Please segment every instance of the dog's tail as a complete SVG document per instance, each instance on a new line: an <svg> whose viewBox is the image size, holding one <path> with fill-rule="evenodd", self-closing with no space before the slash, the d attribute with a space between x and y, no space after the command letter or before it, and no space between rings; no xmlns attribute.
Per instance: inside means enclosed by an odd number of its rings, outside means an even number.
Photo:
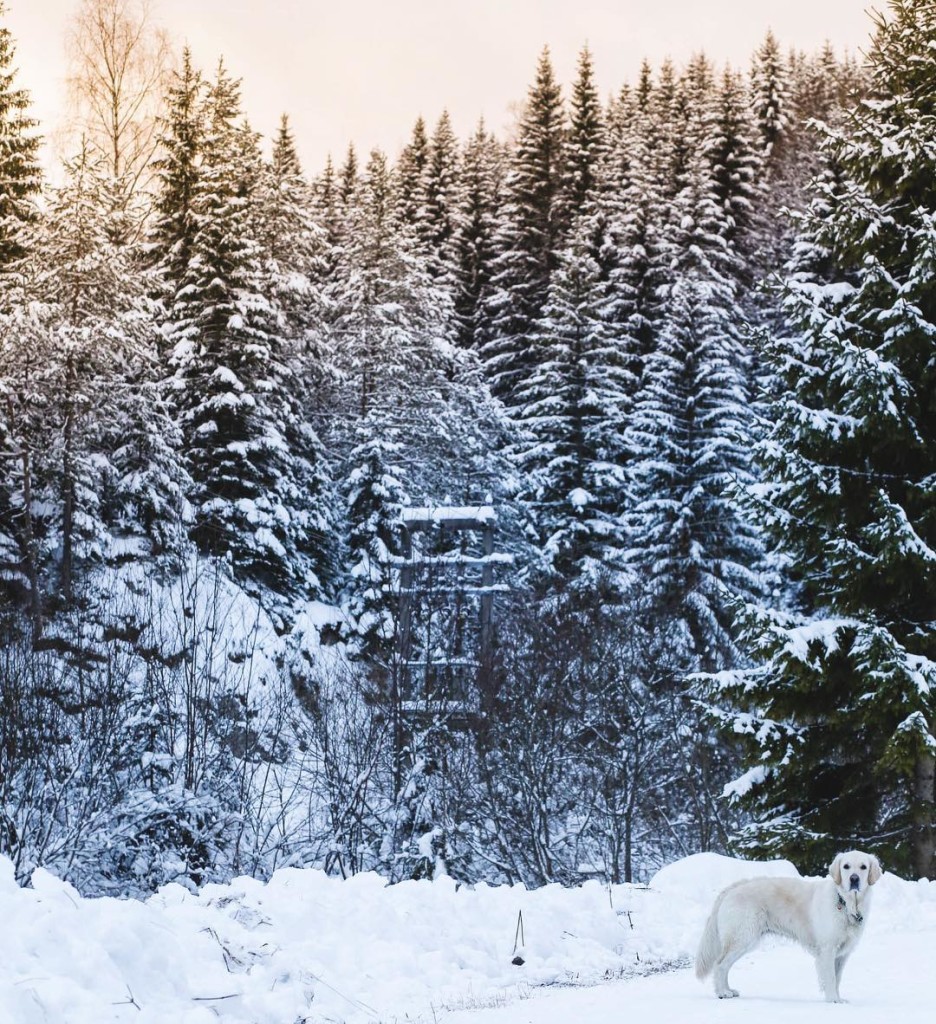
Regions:
<svg viewBox="0 0 936 1024"><path fill-rule="evenodd" d="M721 901L719 896L706 922L700 942L695 961L695 972L698 979L702 980L710 974L721 953L721 943L717 923L718 912Z"/></svg>

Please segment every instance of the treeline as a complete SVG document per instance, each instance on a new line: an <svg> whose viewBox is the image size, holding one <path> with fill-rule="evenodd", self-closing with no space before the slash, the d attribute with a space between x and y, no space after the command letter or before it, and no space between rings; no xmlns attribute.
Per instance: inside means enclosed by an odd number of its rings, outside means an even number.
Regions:
<svg viewBox="0 0 936 1024"><path fill-rule="evenodd" d="M754 457L757 443L796 388L798 361L779 345L790 321L768 283L792 256L797 280L854 282L863 265L854 235L840 253L825 231L861 180L834 143L858 94L891 86L832 53L787 54L769 34L743 74L696 56L686 67L648 66L608 104L598 96L587 50L566 100L544 52L510 144L483 127L460 143L444 113L431 131L420 118L396 161L377 150L306 178L285 117L267 154L243 115L239 84L222 61L206 75L185 50L177 67L157 74L158 45L136 53L140 94L113 80L108 99L127 119L96 120L86 94L82 138L59 186L43 185L27 94L14 86L12 39L1 30L4 207L0 219L0 575L5 643L0 672L0 844L22 875L45 863L92 891L142 891L171 877L193 882L298 862L346 872L375 867L396 879L445 870L464 878L575 882L584 872L628 880L675 854L729 846L741 818L721 792L741 771L732 728L771 742L780 726L755 725L765 706L729 692L760 642L732 628L737 609L766 603L815 615L795 557L772 550L788 538L776 511L752 508L771 491ZM428 671L417 686L399 656L401 508L484 504L498 508L498 550L514 557L500 578L491 700ZM470 646L476 603L437 579L439 629L415 643L423 665L456 663ZM96 10L136 16L128 0L85 0L83 59L93 62L146 33L107 34ZM791 419L762 450L773 474L797 444ZM786 209L804 209L811 176L823 181L798 243ZM132 113L159 83L158 118ZM429 536L426 553L471 555ZM801 836L800 819L787 816L777 834ZM796 312L805 328L824 335L816 317ZM921 19L925 4L893 5ZM818 387L812 406L834 401Z"/></svg>

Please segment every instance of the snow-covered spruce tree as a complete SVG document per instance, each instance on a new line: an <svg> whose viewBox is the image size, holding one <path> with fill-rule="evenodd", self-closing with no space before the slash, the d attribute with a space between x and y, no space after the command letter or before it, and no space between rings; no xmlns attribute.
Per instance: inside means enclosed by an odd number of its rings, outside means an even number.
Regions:
<svg viewBox="0 0 936 1024"><path fill-rule="evenodd" d="M339 190L339 184L333 161L329 154L324 170L311 182L310 199L312 215L322 234L321 264L319 268L323 287L329 281L334 271L337 258L337 251L343 237L343 220Z"/></svg>
<svg viewBox="0 0 936 1024"><path fill-rule="evenodd" d="M359 162L355 148L352 143L348 148L344 162L339 170L339 194L341 205L346 208L353 198L359 182Z"/></svg>
<svg viewBox="0 0 936 1024"><path fill-rule="evenodd" d="M661 125L653 98L649 67L644 66L639 88L629 109L619 106L619 120L613 141L599 169L599 193L592 218L595 225L602 221L601 242L595 254L609 281L604 317L618 342L622 357L635 387L642 374L644 361L654 345L655 325L659 312L662 282L668 273L668 259L663 249L663 229L665 214L659 166ZM594 225L591 230L594 240L596 233Z"/></svg>
<svg viewBox="0 0 936 1024"><path fill-rule="evenodd" d="M606 117L602 110L595 85L590 52L585 47L580 54L578 75L572 90L568 131L566 135L566 161L563 179L563 199L568 240L594 261L602 285L606 285L619 264L619 251L611 231L611 208L620 191L620 183L607 173L611 156L609 123L613 114L618 120L614 127L618 138L623 134L623 125L629 115L622 110L627 100L622 98Z"/></svg>
<svg viewBox="0 0 936 1024"><path fill-rule="evenodd" d="M415 230L425 199L425 177L429 161L430 145L425 120L421 115L415 122L409 143L403 147L395 167L396 186L395 193L395 215L401 223Z"/></svg>
<svg viewBox="0 0 936 1024"><path fill-rule="evenodd" d="M791 127L794 134L805 129L804 122L811 119L828 124L841 113L845 98L842 94L843 70L831 43L827 41L823 48L815 54L797 53L792 59L790 69L790 92L792 104L798 117Z"/></svg>
<svg viewBox="0 0 936 1024"><path fill-rule="evenodd" d="M754 276L773 280L789 258L792 244L792 231L786 209L802 209L804 189L808 176L802 154L814 149L815 139L802 123L793 102L790 61L773 34L769 32L753 56L749 84L749 102L755 130L754 139L761 163L759 180L763 187L763 199L756 226L758 235L753 262ZM770 319L770 313L759 312L758 320Z"/></svg>
<svg viewBox="0 0 936 1024"><path fill-rule="evenodd" d="M936 805L933 798L936 752L936 359L936 8L927 0L891 0L870 50L874 97L860 104L846 124L826 137L827 154L838 173L818 187L813 208L802 224L797 263L787 282L787 307L794 335L773 341L769 354L784 387L776 402L772 428L758 452L765 483L749 493L750 509L773 538L795 587L792 610L749 609L742 640L759 667L726 681L745 711L737 721L751 736L750 770L739 788L758 820L742 837L742 846L798 857L814 868L845 840L876 849L893 869L936 878Z"/></svg>
<svg viewBox="0 0 936 1024"><path fill-rule="evenodd" d="M10 621L17 620L19 609L28 609L31 631L35 636L41 632L49 581L47 577L48 551L44 544L46 522L52 509L38 496L44 492L46 474L42 464L50 425L44 416L50 361L47 357L50 339L37 309L19 303L0 315L3 330L0 353L0 450L4 471L0 479L0 604L3 614L12 613Z"/></svg>
<svg viewBox="0 0 936 1024"><path fill-rule="evenodd" d="M564 172L566 118L548 50L543 51L520 123L518 135L505 185L505 200L496 242L499 251L493 268L492 293L487 304L486 336L481 352L493 390L509 407L516 404L516 388L538 361L538 353L531 341L534 325L546 302L550 279L568 222L561 195Z"/></svg>
<svg viewBox="0 0 936 1024"><path fill-rule="evenodd" d="M46 523L48 548L57 553L54 593L63 605L71 604L81 566L102 561L109 549L105 504L114 499L117 472L109 460L118 435L110 434L120 402L125 365L121 348L131 342L120 320L139 292L129 252L113 243L112 219L120 205L114 201L121 187L110 178L100 157L85 143L76 157L65 164L65 183L51 191L31 258L35 263L31 274L33 295L41 304L40 321L49 335L44 372L48 388L44 413L47 435L37 462L45 467L46 510L55 509L54 519Z"/></svg>
<svg viewBox="0 0 936 1024"><path fill-rule="evenodd" d="M16 329L15 369L20 479L27 499L17 526L33 543L26 576L38 597L31 601L32 648L46 654L24 658L11 630L5 639L12 649L1 670L3 697L16 699L17 716L4 709L8 739L0 771L4 806L14 807L15 841L8 849L23 870L44 862L88 884L88 866L81 863L91 846L103 846L102 825L115 799L113 781L129 768L120 735L124 721L139 707L135 686L140 674L101 641L101 632L126 626L132 617L126 604L115 614L115 576L109 573L101 587L99 567L167 547L177 519L180 477L173 447L174 425L159 402L155 382L157 320L141 294L144 286L133 252L113 241L125 233L112 222L123 214L115 198L123 193L86 145L65 167L63 184L49 191L23 267L28 306ZM31 788L45 791L56 814L37 813L23 794Z"/></svg>
<svg viewBox="0 0 936 1024"><path fill-rule="evenodd" d="M454 300L458 344L465 348L476 349L484 334L485 306L490 294L496 254L495 237L500 209L504 159L503 148L481 121L462 151L456 242L457 260L456 285Z"/></svg>
<svg viewBox="0 0 936 1024"><path fill-rule="evenodd" d="M264 256L273 261L287 273L290 269L300 273L308 261L315 242L308 236L318 234L310 219L311 197L295 147L295 142L287 116L283 114L274 137L270 159L265 164L259 181L257 210L258 236Z"/></svg>
<svg viewBox="0 0 936 1024"><path fill-rule="evenodd" d="M459 178L459 148L448 112L444 110L433 132L424 174L422 201L417 217L416 229L420 250L425 253L427 269L432 277L452 295L456 288L457 260L456 236L458 224Z"/></svg>
<svg viewBox="0 0 936 1024"><path fill-rule="evenodd" d="M730 484L749 481L753 426L747 382L747 353L739 335L742 316L737 300L737 274L734 257L726 240L727 222L716 196L714 175L701 125L697 125L661 241L669 258L654 335L625 435L628 458L628 564L641 588L634 596L636 646L648 654L656 648L655 635L667 636L665 668L643 663L640 674L652 685L653 714L669 723L670 743L663 753L680 785L669 809L681 822L685 840L702 849L727 842L727 833L716 799L735 769L730 750L703 721L699 706L700 689L691 674L736 666L739 655L730 632L735 602L758 593L759 541L725 491Z"/></svg>
<svg viewBox="0 0 936 1024"><path fill-rule="evenodd" d="M631 561L655 596L658 612L682 622L686 669L715 670L735 661L735 648L729 632L731 599L757 589L752 570L758 559L757 543L724 490L729 484L750 480L749 450L753 431L746 374L747 353L739 335L743 317L737 302L736 261L726 239L728 226L705 145L699 140L686 168L665 229L664 244L670 255L671 279L664 289L656 345L648 356L627 433L632 508L629 513Z"/></svg>
<svg viewBox="0 0 936 1024"><path fill-rule="evenodd" d="M400 512L409 502L402 480L403 445L394 431L389 437L377 414L365 416L356 429L356 443L349 453L348 462L352 467L345 483L349 532L348 547L353 561L348 584L348 608L353 616L362 654L367 658L379 687L389 686L390 665L396 632L396 596L394 584L393 560L399 553Z"/></svg>
<svg viewBox="0 0 936 1024"><path fill-rule="evenodd" d="M572 91L562 180L563 202L566 208L565 217L569 223L583 211L596 190L598 170L608 144L607 133L600 101L595 84L591 54L586 46L580 53L576 80Z"/></svg>
<svg viewBox="0 0 936 1024"><path fill-rule="evenodd" d="M664 298L674 278L673 211L679 191L685 184L689 161L711 147L710 128L712 96L710 66L700 55L679 82L672 62L664 62L654 83L648 65L643 67L631 110L619 105L619 119L612 146L602 165L598 206L609 220L605 261L612 286L609 293L609 319L630 354L632 372L639 378L645 358L654 347Z"/></svg>
<svg viewBox="0 0 936 1024"><path fill-rule="evenodd" d="M334 173L329 160L321 193L306 183L288 121L284 114L274 141L270 160L265 163L259 182L256 214L261 251L261 291L273 300L280 314L279 330L283 343L282 355L290 370L292 388L307 429L320 438L323 434L332 379L331 360L323 341L324 325L331 313L327 300L327 290L339 257L344 217L336 205ZM335 518L341 499L334 493L324 458L324 450L309 432L308 441L313 442L320 477L315 484L321 526L317 542L319 563L328 577L337 566L341 530Z"/></svg>
<svg viewBox="0 0 936 1024"><path fill-rule="evenodd" d="M165 112L160 123L159 150L155 165L158 183L153 222L149 240L152 253L152 262L162 273L165 287L170 296L180 284L190 262L197 225L194 207L204 133L204 97L205 85L200 71L193 66L190 52L187 47L183 50L181 67L172 73L165 103Z"/></svg>
<svg viewBox="0 0 936 1024"><path fill-rule="evenodd" d="M33 608L34 622L39 623L41 602L36 572L37 550L29 508L31 499L33 442L25 428L34 402L30 400L30 362L23 304L15 301L10 291L18 284L17 265L28 249L28 231L39 215L36 201L42 182L38 156L40 140L35 133L36 122L29 116L29 94L15 85L14 44L10 30L0 25L0 179L4 183L0 198L0 388L0 584L0 593L17 596ZM5 15L5 5L0 3L0 19Z"/></svg>
<svg viewBox="0 0 936 1024"><path fill-rule="evenodd" d="M156 381L157 319L151 303L145 300L135 252L113 240L123 237L122 185L110 178L99 156L85 144L75 158L65 163L63 184L47 192L45 206L23 265L27 306L18 318L10 355L11 384L8 407L16 413L18 458L12 470L31 494L30 511L20 519L20 527L33 541L33 554L28 561L33 581L42 587L45 610L56 611L87 591L88 571L108 560L166 549L177 527L181 477L173 443L175 430L160 399Z"/></svg>
<svg viewBox="0 0 936 1024"><path fill-rule="evenodd" d="M825 126L838 127L847 118L850 111L869 91L868 69L850 56L839 58L829 42L817 53L799 53L791 56L789 80L792 113L787 131L788 141L787 180L781 199L795 210L801 210L808 201L807 184L825 169L821 144L822 134L815 122Z"/></svg>
<svg viewBox="0 0 936 1024"><path fill-rule="evenodd" d="M185 458L194 483L192 536L202 551L229 559L234 576L252 586L265 587L282 596L319 592L327 585L328 567L323 556L323 535L328 528L320 507L324 483L320 445L300 413L281 315L263 272L258 234L258 193L262 167L256 136L242 120L239 85L221 64L208 90L200 165L191 206L195 229L188 258L177 280L167 268L174 289L169 335L173 345L174 391L183 429Z"/></svg>
<svg viewBox="0 0 936 1024"><path fill-rule="evenodd" d="M548 299L532 339L540 351L540 363L518 387L516 416L522 435L515 458L525 484L521 496L529 504L547 569L579 582L594 581L595 573L619 563L624 542L619 527L619 497L622 487L623 436L625 412L634 387L621 346L608 329L604 311L607 289L598 267L581 242L562 253L560 267L553 275Z"/></svg>
<svg viewBox="0 0 936 1024"><path fill-rule="evenodd" d="M321 291L333 267L332 241L324 224L335 211L317 208L312 189L305 180L287 117L283 115L273 142L271 157L264 164L258 185L256 211L257 236L261 247L262 274L265 280L263 291L274 298L283 318L281 330L301 354L301 374L310 386L321 374L324 355L317 342L320 322L324 313L321 304ZM335 199L333 191L327 202Z"/></svg>
<svg viewBox="0 0 936 1024"><path fill-rule="evenodd" d="M785 154L785 146L789 135L792 107L788 63L773 32L769 30L761 45L756 51L752 62L750 78L751 102L762 155L769 172L775 172L781 167Z"/></svg>
<svg viewBox="0 0 936 1024"><path fill-rule="evenodd" d="M28 115L30 100L28 91L15 87L14 44L10 30L3 25L0 29L0 150L0 180L4 181L0 196L0 272L5 271L11 263L24 254L25 244L23 229L35 221L37 212L35 199L41 187L42 180L38 157L40 139L36 132L37 122ZM6 3L0 3L0 19L6 14Z"/></svg>
<svg viewBox="0 0 936 1024"><path fill-rule="evenodd" d="M726 68L721 81L713 115L714 129L708 148L709 156L713 166L715 194L725 216L726 240L734 249L739 258L742 280L749 281L752 273L747 269L756 243L753 231L762 195L759 183L761 178L761 158L754 139L755 127L749 114L747 94L740 76Z"/></svg>
<svg viewBox="0 0 936 1024"><path fill-rule="evenodd" d="M701 149L709 150L712 146L713 122L715 118L716 93L714 67L704 53L698 53L690 60L676 80L672 101L660 110L665 135L662 148L665 162L661 166L665 190L672 200L684 189L690 173L690 165L697 157Z"/></svg>

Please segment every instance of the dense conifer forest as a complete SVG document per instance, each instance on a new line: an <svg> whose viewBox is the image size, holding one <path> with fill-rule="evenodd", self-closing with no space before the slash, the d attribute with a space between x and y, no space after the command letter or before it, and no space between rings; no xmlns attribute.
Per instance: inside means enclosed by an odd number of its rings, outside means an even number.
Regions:
<svg viewBox="0 0 936 1024"><path fill-rule="evenodd" d="M782 854L813 870L844 844L877 850L891 869L936 878L936 9L930 0L888 0L863 57L792 51L768 32L745 68L722 67L700 53L684 66L646 64L611 97L599 96L587 48L572 82L559 83L544 49L509 141L480 123L467 139L418 117L401 153L348 151L322 168L302 168L289 122L253 127L244 118L238 69L173 51L128 0L83 0L75 144L59 175L44 175L29 95L0 15L0 845L23 881L43 865L90 893L141 894L173 879L188 885L310 864L343 875L374 868L393 880L436 875L528 883L641 880L671 858L702 850Z"/></svg>

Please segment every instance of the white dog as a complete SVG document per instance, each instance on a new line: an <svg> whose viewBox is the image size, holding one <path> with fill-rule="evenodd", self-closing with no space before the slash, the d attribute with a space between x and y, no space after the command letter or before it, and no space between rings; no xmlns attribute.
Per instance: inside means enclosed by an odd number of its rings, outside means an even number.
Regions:
<svg viewBox="0 0 936 1024"><path fill-rule="evenodd" d="M858 850L836 855L825 878L755 878L738 882L724 889L718 896L704 929L696 960L696 974L701 980L713 972L715 991L719 998L737 997L739 993L728 985L728 972L738 959L753 949L766 934L780 935L795 940L815 957L819 980L827 1002L840 1002L839 987L844 964L861 936L870 905L870 888L881 876L881 867L876 857Z"/></svg>

